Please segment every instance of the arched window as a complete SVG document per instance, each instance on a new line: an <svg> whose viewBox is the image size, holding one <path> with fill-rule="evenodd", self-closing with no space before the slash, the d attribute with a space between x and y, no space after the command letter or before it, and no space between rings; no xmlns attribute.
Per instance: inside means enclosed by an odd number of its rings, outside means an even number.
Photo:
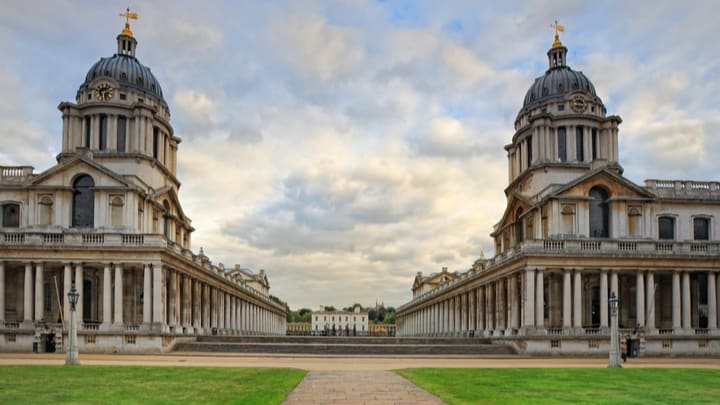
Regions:
<svg viewBox="0 0 720 405"><path fill-rule="evenodd" d="M523 222L521 216L523 214L523 210L522 208L518 208L517 212L516 210L515 223L516 241L518 244L522 242L523 242L524 238L523 230Z"/></svg>
<svg viewBox="0 0 720 405"><path fill-rule="evenodd" d="M589 205L590 237L609 237L609 217L608 194L602 187L593 187L589 193L590 201Z"/></svg>
<svg viewBox="0 0 720 405"><path fill-rule="evenodd" d="M19 227L20 221L20 216L19 214L20 210L18 204L3 204L2 207L2 226L15 228Z"/></svg>
<svg viewBox="0 0 720 405"><path fill-rule="evenodd" d="M94 225L94 192L91 187L94 187L94 180L88 175L80 175L75 181L73 185L74 191L72 210L72 227L87 227L92 228Z"/></svg>

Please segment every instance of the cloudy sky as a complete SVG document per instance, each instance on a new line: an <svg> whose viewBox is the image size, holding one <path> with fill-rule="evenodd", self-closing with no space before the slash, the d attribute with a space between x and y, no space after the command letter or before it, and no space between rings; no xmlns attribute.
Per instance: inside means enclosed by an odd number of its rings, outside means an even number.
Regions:
<svg viewBox="0 0 720 405"><path fill-rule="evenodd" d="M193 251L203 248L214 262L268 271L272 291L295 308L382 302L396 306L409 300L411 283L417 271L466 270L480 254L493 255L490 231L503 212L507 170L503 146L511 141L514 120L528 87L547 67L545 54L553 39L549 24L556 19L567 28L561 39L569 49L568 65L589 75L610 114L621 115L620 160L629 179L642 184L647 178L720 180L720 43L717 24L719 1L441 1L333 1L142 1L132 7L141 17L131 26L139 42L137 56L158 77L170 108L176 135L180 136L179 171L181 200L195 227ZM0 165L31 164L40 172L52 165L61 145L61 116L56 107L60 101L72 100L89 67L101 57L113 55L124 20L118 16L128 2L0 0Z"/></svg>

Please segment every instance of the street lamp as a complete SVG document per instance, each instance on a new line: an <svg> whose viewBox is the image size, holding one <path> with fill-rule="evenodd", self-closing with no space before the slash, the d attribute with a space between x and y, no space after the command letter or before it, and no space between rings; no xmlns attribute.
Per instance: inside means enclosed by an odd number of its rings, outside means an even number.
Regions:
<svg viewBox="0 0 720 405"><path fill-rule="evenodd" d="M621 368L619 357L619 347L618 324L618 307L619 301L614 292L613 291L608 301L611 309L611 346L609 354L609 361L608 368Z"/></svg>
<svg viewBox="0 0 720 405"><path fill-rule="evenodd" d="M70 291L68 293L68 297L70 305L70 326L68 336L68 344L67 355L65 365L80 365L79 360L77 344L76 306L78 302L79 294L73 281Z"/></svg>

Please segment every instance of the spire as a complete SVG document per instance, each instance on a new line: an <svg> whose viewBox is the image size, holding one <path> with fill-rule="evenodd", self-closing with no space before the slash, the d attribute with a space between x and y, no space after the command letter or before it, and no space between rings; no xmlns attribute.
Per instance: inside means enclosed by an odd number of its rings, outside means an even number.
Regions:
<svg viewBox="0 0 720 405"><path fill-rule="evenodd" d="M118 35L117 39L118 43L118 48L117 55L124 55L134 57L137 41L134 37L132 32L130 29L129 20L133 19L137 20L138 16L136 12L130 12L130 8L127 8L126 12L119 15L126 18L125 27L122 32Z"/></svg>
<svg viewBox="0 0 720 405"><path fill-rule="evenodd" d="M559 39L559 32L564 32L564 26L558 24L557 20L555 20L555 23L550 25L550 27L554 29L555 31L554 41L552 45L552 48L556 48L561 47L563 46Z"/></svg>
<svg viewBox="0 0 720 405"><path fill-rule="evenodd" d="M564 26L558 24L556 19L555 24L550 25L555 31L554 41L550 49L547 54L548 55L549 69L551 69L566 66L566 59L567 49L561 42L559 38L559 32L564 32Z"/></svg>
<svg viewBox="0 0 720 405"><path fill-rule="evenodd" d="M121 35L124 35L132 37L133 35L132 31L130 29L129 20L133 19L137 20L138 16L137 13L131 12L128 6L125 13L121 13L120 16L127 18L126 19L125 27L121 33Z"/></svg>

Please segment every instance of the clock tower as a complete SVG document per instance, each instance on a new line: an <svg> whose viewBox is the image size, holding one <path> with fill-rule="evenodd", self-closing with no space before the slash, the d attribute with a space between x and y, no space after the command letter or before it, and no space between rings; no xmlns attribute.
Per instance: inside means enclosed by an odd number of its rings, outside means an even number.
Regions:
<svg viewBox="0 0 720 405"><path fill-rule="evenodd" d="M130 28L129 19L137 19L137 14L128 10L120 15L126 18L125 27L117 37L117 52L109 57L104 57L91 66L77 92L75 102L62 102L58 108L63 112L63 133L62 152L57 156L60 162L81 154L122 175L137 178L146 186L155 189L169 187L176 191L181 186L176 177L178 145L182 140L175 136L170 122L170 113L159 82L149 67L142 64L136 56L137 41Z"/></svg>

